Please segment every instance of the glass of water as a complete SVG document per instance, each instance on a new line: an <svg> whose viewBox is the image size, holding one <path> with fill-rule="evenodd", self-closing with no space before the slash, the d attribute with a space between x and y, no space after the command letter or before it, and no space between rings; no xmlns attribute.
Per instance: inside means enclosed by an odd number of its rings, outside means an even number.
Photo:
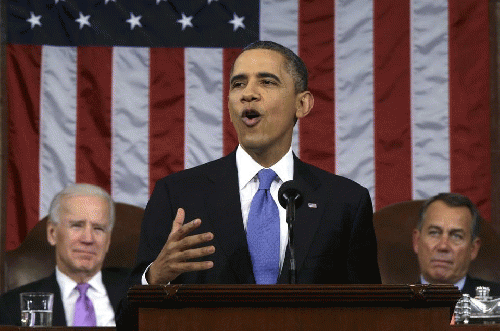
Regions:
<svg viewBox="0 0 500 331"><path fill-rule="evenodd" d="M21 322L22 326L37 327L48 327L52 326L52 314L54 295L53 293L37 292L20 293L21 317Z"/></svg>

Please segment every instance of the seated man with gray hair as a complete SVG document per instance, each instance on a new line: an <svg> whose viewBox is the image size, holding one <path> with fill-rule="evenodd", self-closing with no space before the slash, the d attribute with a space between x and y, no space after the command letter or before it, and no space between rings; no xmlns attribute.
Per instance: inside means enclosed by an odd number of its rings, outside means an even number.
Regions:
<svg viewBox="0 0 500 331"><path fill-rule="evenodd" d="M490 288L490 296L500 296L500 284L469 276L468 274L470 263L477 257L481 243L479 236L482 219L476 206L465 196L454 193L441 193L430 198L423 204L417 226L413 233L413 249L417 255L421 273L420 282L424 284L430 283L437 284L454 284L465 294L476 297L476 286L485 286Z"/></svg>
<svg viewBox="0 0 500 331"><path fill-rule="evenodd" d="M51 203L47 225L47 240L55 249L56 268L54 273L48 277L9 291L0 297L0 325L21 325L20 292L54 292L53 315L52 326L115 326L115 313L120 299L126 295L127 289L125 285L130 270L123 268L101 269L110 244L111 235L115 220L114 202L106 191L97 186L89 184L75 184L67 187L55 196Z"/></svg>

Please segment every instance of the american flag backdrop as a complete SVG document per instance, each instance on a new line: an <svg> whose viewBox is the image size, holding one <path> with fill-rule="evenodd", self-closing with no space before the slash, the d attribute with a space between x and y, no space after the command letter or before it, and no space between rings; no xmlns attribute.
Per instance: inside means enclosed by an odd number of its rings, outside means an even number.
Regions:
<svg viewBox="0 0 500 331"><path fill-rule="evenodd" d="M85 0L9 0L4 2L7 20L6 69L8 113L8 141L6 249L16 248L29 230L46 214L52 196L73 181L94 183L107 189L116 201L145 207L156 180L171 173L221 157L236 148L237 139L229 119L226 103L230 65L243 46L257 40L272 40L289 47L302 57L310 70L310 88L316 100L312 113L297 124L293 147L302 159L329 171L351 178L369 189L375 209L400 201L425 198L438 192L451 191L466 194L478 205L485 219L490 217L490 141L488 0Z"/></svg>

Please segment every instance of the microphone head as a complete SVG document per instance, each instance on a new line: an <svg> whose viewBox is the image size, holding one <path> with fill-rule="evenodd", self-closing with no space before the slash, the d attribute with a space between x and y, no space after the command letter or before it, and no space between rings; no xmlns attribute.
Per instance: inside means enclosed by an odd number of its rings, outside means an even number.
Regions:
<svg viewBox="0 0 500 331"><path fill-rule="evenodd" d="M295 181L291 180L282 184L279 190L278 195L278 199L281 206L286 209L288 200L291 199L295 201L295 208L298 209L302 204L304 199L302 191L299 186Z"/></svg>

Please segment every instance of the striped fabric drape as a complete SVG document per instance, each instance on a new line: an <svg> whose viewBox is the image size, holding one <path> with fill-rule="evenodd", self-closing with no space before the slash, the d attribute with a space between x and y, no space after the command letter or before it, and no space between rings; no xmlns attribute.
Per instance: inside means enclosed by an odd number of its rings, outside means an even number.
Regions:
<svg viewBox="0 0 500 331"><path fill-rule="evenodd" d="M231 64L243 45L218 45L242 32L251 40L272 40L290 47L302 57L310 70L310 87L316 102L312 113L297 124L293 148L304 161L352 179L369 188L375 209L400 201L425 198L438 192L451 191L466 194L478 205L485 219L490 217L490 141L488 0L268 0L235 2L228 0L165 1L87 0L8 1L7 5L7 51L8 151L6 249L16 248L37 221L45 215L53 195L71 182L88 182L102 186L110 192L115 200L144 207L156 180L171 173L221 157L235 148L237 141L227 113L228 78ZM211 36L190 42L189 32L214 29L213 38L223 38L212 45ZM112 21L116 31L106 31L103 19ZM91 34L98 34L110 43L102 43ZM181 18L191 16L191 26ZM218 18L223 28L214 28ZM234 23L235 14L241 24Z"/></svg>

